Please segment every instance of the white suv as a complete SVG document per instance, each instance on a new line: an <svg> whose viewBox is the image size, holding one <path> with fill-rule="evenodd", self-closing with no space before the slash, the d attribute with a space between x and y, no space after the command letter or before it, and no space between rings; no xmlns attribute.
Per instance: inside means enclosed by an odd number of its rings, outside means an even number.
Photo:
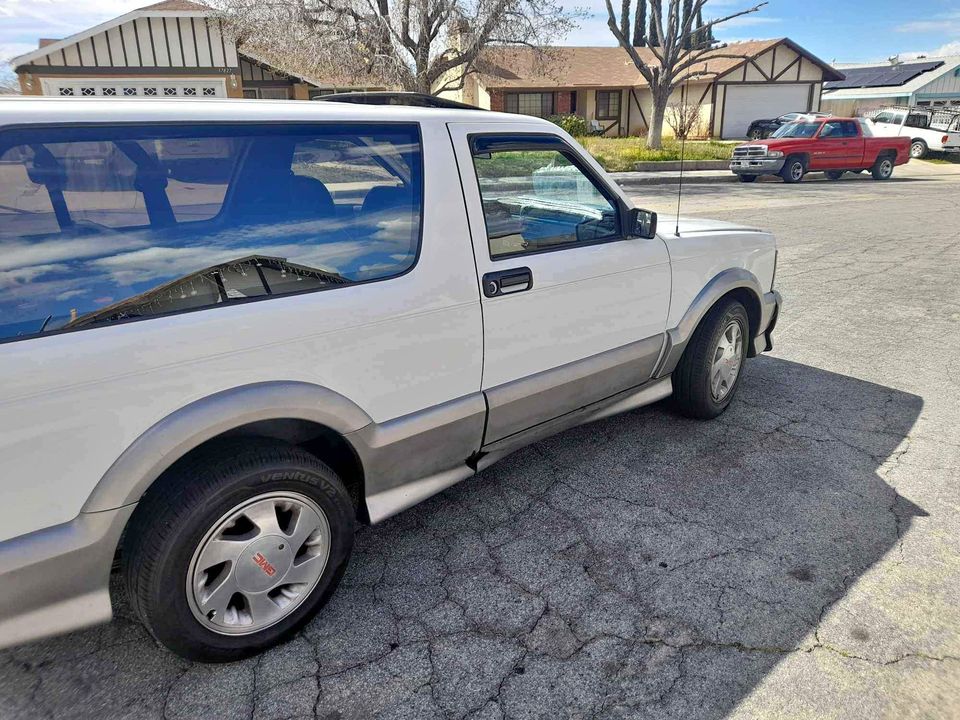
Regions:
<svg viewBox="0 0 960 720"><path fill-rule="evenodd" d="M0 100L0 417L0 646L16 643L110 619L109 575L117 557L136 612L156 639L183 656L208 661L234 661L288 637L325 603L345 571L356 521L376 523L472 475L515 449L559 430L669 397L685 414L706 419L722 413L736 392L745 358L768 349L781 300L773 288L777 250L770 234L725 223L690 220L657 234L655 214L635 208L592 158L558 127L536 118L479 111L257 101Z"/></svg>

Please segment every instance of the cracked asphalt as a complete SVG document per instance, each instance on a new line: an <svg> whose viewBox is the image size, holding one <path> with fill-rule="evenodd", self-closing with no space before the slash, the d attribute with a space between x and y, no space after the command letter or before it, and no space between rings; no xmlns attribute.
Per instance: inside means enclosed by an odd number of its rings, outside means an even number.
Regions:
<svg viewBox="0 0 960 720"><path fill-rule="evenodd" d="M773 353L748 363L738 399L718 421L682 420L660 405L575 429L518 452L476 477L377 527L359 530L355 555L342 586L325 609L293 642L250 660L220 667L187 663L156 646L130 616L118 582L114 623L0 653L0 719L24 718L327 718L960 718L960 273L960 176L913 178L901 171L898 179L881 185L861 176L834 183L687 186L682 212L755 224L776 231L781 247L777 284L786 299ZM675 203L672 187L649 187L640 196L641 204L669 214Z"/></svg>

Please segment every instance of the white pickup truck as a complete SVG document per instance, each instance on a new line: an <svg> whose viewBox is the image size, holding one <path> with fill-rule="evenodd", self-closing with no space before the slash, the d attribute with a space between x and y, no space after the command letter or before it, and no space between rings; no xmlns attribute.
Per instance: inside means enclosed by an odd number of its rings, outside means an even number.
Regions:
<svg viewBox="0 0 960 720"><path fill-rule="evenodd" d="M960 148L960 112L938 108L906 107L895 106L880 110L871 118L870 127L874 136L881 137L910 136L911 140L910 153L911 158L920 159L927 156L929 152L949 152Z"/></svg>
<svg viewBox="0 0 960 720"><path fill-rule="evenodd" d="M483 111L237 100L92 100L63 98L0 100L0 454L0 646L109 620L111 567L118 558L133 609L156 639L184 657L223 662L253 654L290 636L326 602L346 570L356 522L378 522L476 473L522 445L572 426L668 398L687 416L710 419L725 410L736 392L746 358L769 349L781 302L774 286L777 250L768 232L694 219L658 232L655 213L636 209L593 159L569 136L545 120Z"/></svg>

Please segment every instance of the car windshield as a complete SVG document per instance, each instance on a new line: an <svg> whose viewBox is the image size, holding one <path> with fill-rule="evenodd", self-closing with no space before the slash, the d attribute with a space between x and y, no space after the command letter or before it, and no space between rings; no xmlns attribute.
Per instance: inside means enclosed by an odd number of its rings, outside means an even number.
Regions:
<svg viewBox="0 0 960 720"><path fill-rule="evenodd" d="M787 124L782 126L771 135L775 138L808 138L813 137L820 126L820 123L799 122Z"/></svg>

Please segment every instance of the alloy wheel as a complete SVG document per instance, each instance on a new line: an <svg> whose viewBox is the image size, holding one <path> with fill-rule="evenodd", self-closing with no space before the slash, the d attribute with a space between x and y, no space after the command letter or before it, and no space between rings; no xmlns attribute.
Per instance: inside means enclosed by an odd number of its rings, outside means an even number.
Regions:
<svg viewBox="0 0 960 720"><path fill-rule="evenodd" d="M190 608L197 620L206 628L220 634L239 635L257 633L290 615L311 593L323 574L329 558L331 537L329 521L321 508L309 498L297 492L265 493L247 500L222 516L200 542L193 555L187 574L186 592Z"/></svg>
<svg viewBox="0 0 960 720"><path fill-rule="evenodd" d="M743 358L742 347L742 329L739 321L733 319L725 328L714 351L710 374L711 395L716 402L722 401L732 389L740 372Z"/></svg>

